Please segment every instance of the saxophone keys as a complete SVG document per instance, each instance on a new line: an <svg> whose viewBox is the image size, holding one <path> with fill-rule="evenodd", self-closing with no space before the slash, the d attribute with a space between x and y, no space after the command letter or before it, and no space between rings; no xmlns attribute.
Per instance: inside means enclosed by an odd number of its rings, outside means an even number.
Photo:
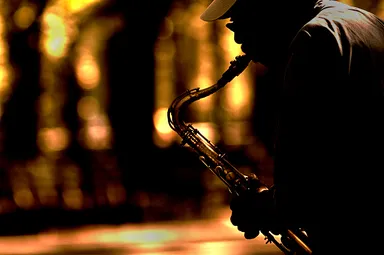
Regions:
<svg viewBox="0 0 384 255"><path fill-rule="evenodd" d="M228 172L226 175L226 180L230 181L234 180L236 176L235 173L231 171L232 172Z"/></svg>
<svg viewBox="0 0 384 255"><path fill-rule="evenodd" d="M223 171L223 170L222 166L216 166L214 170L215 170L215 172L220 174L220 173L224 172L225 175L226 173L225 172L226 170Z"/></svg>

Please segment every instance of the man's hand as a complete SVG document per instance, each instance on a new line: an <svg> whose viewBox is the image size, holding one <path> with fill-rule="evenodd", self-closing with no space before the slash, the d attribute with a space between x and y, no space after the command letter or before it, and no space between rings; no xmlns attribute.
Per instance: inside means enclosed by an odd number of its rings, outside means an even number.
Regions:
<svg viewBox="0 0 384 255"><path fill-rule="evenodd" d="M264 185L259 181L255 175L249 175L249 189L238 196L233 197L230 203L230 209L233 211L230 219L232 224L238 227L238 231L244 232L244 237L247 239L251 239L256 238L261 230L264 230L276 232L275 227L276 221L275 214L274 200L272 192Z"/></svg>

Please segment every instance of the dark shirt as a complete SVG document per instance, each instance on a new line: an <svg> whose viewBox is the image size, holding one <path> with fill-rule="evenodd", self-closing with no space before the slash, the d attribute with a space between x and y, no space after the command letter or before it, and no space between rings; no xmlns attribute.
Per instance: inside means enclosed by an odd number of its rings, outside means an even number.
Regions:
<svg viewBox="0 0 384 255"><path fill-rule="evenodd" d="M331 1L318 8L318 14L301 28L291 45L291 56L285 70L284 86L282 90L276 147L275 168L276 201L283 219L291 224L303 225L323 234L328 232L328 237L336 230L340 235L349 230L367 231L374 224L381 224L383 216L381 206L382 196L381 173L384 169L384 99L383 95L384 77L384 23L377 17L369 12L337 2Z"/></svg>

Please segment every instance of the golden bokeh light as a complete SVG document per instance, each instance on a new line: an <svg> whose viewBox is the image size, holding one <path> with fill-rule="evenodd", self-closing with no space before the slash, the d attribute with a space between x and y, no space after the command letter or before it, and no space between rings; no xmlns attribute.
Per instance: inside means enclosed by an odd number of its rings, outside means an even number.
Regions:
<svg viewBox="0 0 384 255"><path fill-rule="evenodd" d="M97 86L100 79L100 72L99 67L94 57L89 54L83 54L81 55L80 55L76 63L76 76L79 82L79 85L84 89L88 90L93 89Z"/></svg>
<svg viewBox="0 0 384 255"><path fill-rule="evenodd" d="M20 28L23 29L27 29L33 22L36 18L36 7L33 5L29 4L21 6L16 12L15 12L13 17L15 25Z"/></svg>
<svg viewBox="0 0 384 255"><path fill-rule="evenodd" d="M211 142L213 143L217 143L219 141L220 137L219 132L218 134L216 126L214 123L210 122L199 122L197 123L193 123L193 127L199 130L200 133Z"/></svg>
<svg viewBox="0 0 384 255"><path fill-rule="evenodd" d="M78 101L77 108L78 115L83 119L86 120L90 120L96 118L100 112L100 106L99 102L95 97L91 96L84 96Z"/></svg>
<svg viewBox="0 0 384 255"><path fill-rule="evenodd" d="M81 137L81 139L85 147L94 150L99 150L106 149L110 148L111 144L111 126L104 124L97 124L93 125L91 124L87 124L79 133L79 137Z"/></svg>
<svg viewBox="0 0 384 255"><path fill-rule="evenodd" d="M121 184L116 184L115 183L107 185L107 191L106 189L107 195L107 197L111 205L117 205L123 203L126 199L126 192L124 186Z"/></svg>
<svg viewBox="0 0 384 255"><path fill-rule="evenodd" d="M67 33L66 22L63 18L56 14L51 12L48 12L43 15L43 40L42 38L43 45L43 49L47 55L51 57L58 58L65 56L67 49L68 38Z"/></svg>
<svg viewBox="0 0 384 255"><path fill-rule="evenodd" d="M50 206L55 205L58 203L58 194L56 190L52 187L52 188L41 189L37 190L37 195L41 204Z"/></svg>
<svg viewBox="0 0 384 255"><path fill-rule="evenodd" d="M9 88L9 74L7 66L3 65L0 64L0 96L4 96L5 92L7 92Z"/></svg>
<svg viewBox="0 0 384 255"><path fill-rule="evenodd" d="M83 194L80 188L74 188L72 189L67 189L63 191L63 199L65 203L69 208L76 209L81 209L83 204Z"/></svg>
<svg viewBox="0 0 384 255"><path fill-rule="evenodd" d="M4 18L1 14L0 17L0 102L5 101L8 96L8 94L10 91L10 86L13 73L12 67L9 63L9 58L8 45L6 39L7 27L5 21L4 23ZM0 107L0 117L1 115L1 105Z"/></svg>
<svg viewBox="0 0 384 255"><path fill-rule="evenodd" d="M174 132L170 127L168 123L167 111L168 109L164 107L162 107L154 111L153 118L154 128L155 128L153 136L153 141L155 145L161 148L168 147L172 142L175 136Z"/></svg>
<svg viewBox="0 0 384 255"><path fill-rule="evenodd" d="M254 97L252 89L252 84L250 84L250 80L246 78L246 74L242 77L238 77L238 80L232 81L231 86L226 87L225 96L223 102L223 106L230 114L232 119L241 119L243 120L249 118L252 112L252 101Z"/></svg>
<svg viewBox="0 0 384 255"><path fill-rule="evenodd" d="M52 128L41 128L38 133L38 142L39 148L43 151L50 152L61 151L65 149L68 145L69 143L69 133L67 129L63 127L56 127Z"/></svg>
<svg viewBox="0 0 384 255"><path fill-rule="evenodd" d="M101 2L101 0L67 0L66 2L67 6L70 11L70 12L74 13L79 12L87 8L96 3Z"/></svg>
<svg viewBox="0 0 384 255"><path fill-rule="evenodd" d="M55 105L55 101L53 97L50 93L45 92L40 95L39 103L40 105L39 111L40 109L40 114L44 115L42 116L47 116L51 114L53 111Z"/></svg>
<svg viewBox="0 0 384 255"><path fill-rule="evenodd" d="M34 198L31 190L26 188L22 189L14 190L14 192L13 194L15 203L20 207L26 209L31 207L34 203Z"/></svg>
<svg viewBox="0 0 384 255"><path fill-rule="evenodd" d="M159 110L158 108L154 114L153 119L155 128L160 134L167 135L173 132L168 123L167 112L168 109L166 108L160 108Z"/></svg>

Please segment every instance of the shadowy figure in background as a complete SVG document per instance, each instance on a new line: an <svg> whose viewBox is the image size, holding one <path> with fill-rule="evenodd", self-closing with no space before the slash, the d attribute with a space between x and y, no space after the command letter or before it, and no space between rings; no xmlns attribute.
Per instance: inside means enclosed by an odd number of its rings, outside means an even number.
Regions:
<svg viewBox="0 0 384 255"><path fill-rule="evenodd" d="M384 125L383 121L384 107L383 91L384 81L384 22L370 12L335 1L319 0L274 1L230 0L214 0L201 16L202 20L209 22L221 19L230 19L226 27L234 32L234 40L253 61L263 64L268 70L268 74L277 86L275 90L277 109L276 137L274 147L274 186L267 191L257 192L263 184L252 175L249 190L242 195L233 198L230 205L232 212L231 221L248 240L257 237L260 230L269 230L286 236L285 230L302 228L308 233L310 246L314 254L328 254L332 253L349 254L350 250L357 252L361 249L381 249L370 233L373 226L378 226L382 220L382 210L379 205L382 200L381 182L378 176L384 166ZM372 241L368 246L366 240Z"/></svg>

